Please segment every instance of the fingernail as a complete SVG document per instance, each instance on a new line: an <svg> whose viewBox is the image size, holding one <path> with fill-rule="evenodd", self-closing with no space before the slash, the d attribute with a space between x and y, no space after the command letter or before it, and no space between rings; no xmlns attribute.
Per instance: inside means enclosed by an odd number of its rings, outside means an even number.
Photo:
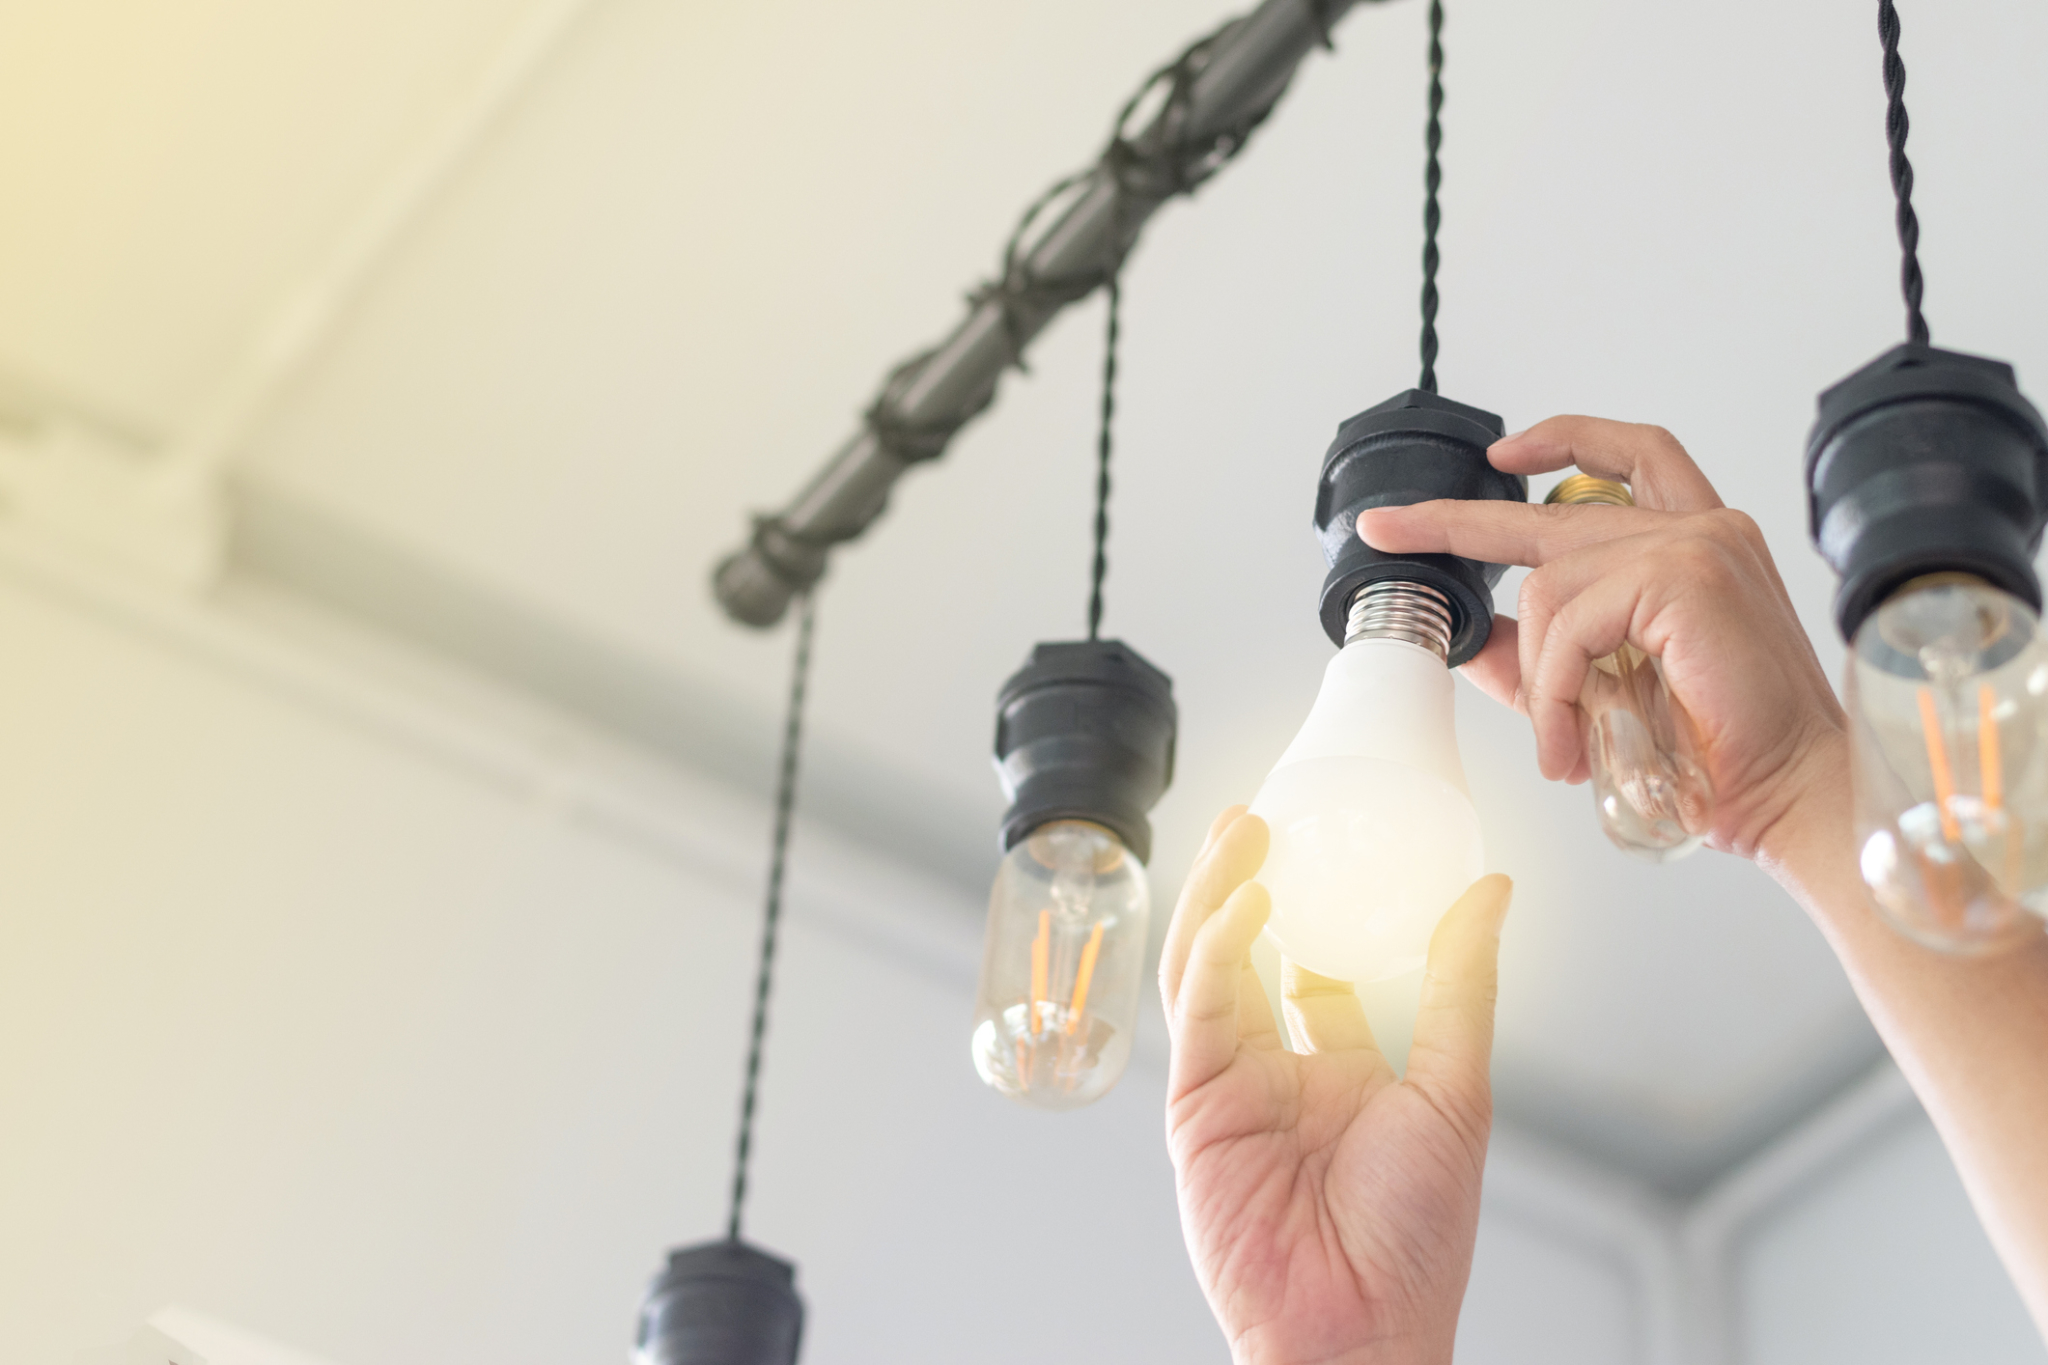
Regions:
<svg viewBox="0 0 2048 1365"><path fill-rule="evenodd" d="M1529 429L1525 428L1508 434L1498 439L1492 446L1496 447L1517 441L1526 434Z"/></svg>

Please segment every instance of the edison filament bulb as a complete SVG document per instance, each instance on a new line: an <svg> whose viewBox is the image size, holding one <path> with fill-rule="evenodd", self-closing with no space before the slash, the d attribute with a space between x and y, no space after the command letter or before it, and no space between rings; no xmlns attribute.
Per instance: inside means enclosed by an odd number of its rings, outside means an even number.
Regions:
<svg viewBox="0 0 2048 1365"><path fill-rule="evenodd" d="M974 1064L983 1080L1003 1095L1037 1107L1062 1111L1099 1099L1120 1077L1129 1059L1147 939L1149 890L1143 865L1107 828L1086 821L1061 819L1035 829L1004 857L993 888L972 1045Z"/></svg>
<svg viewBox="0 0 2048 1365"><path fill-rule="evenodd" d="M2035 561L2048 520L2048 427L2006 363L1909 340L1822 392L1806 455L1810 534L1841 581L1833 607L1849 650L1844 696L1851 728L1852 792L1859 868L1878 913L1898 930L1930 947L1963 955L1995 952L2039 937L2048 908L2048 740L2048 658L2041 639Z"/></svg>
<svg viewBox="0 0 2048 1365"><path fill-rule="evenodd" d="M1042 642L999 694L995 755L999 777L1011 801L999 834L1005 852L993 885L970 1050L974 1066L985 1084L1019 1103L1050 1110L1076 1109L1102 1096L1120 1079L1130 1057L1148 938L1150 826L1146 816L1171 781L1177 718L1169 677L1120 641Z"/></svg>
<svg viewBox="0 0 2048 1365"><path fill-rule="evenodd" d="M1624 851L1653 862L1671 861L1697 850L1710 829L1715 796L1702 759L1700 742L1692 720L1671 693L1659 660L1625 643L1617 651L1592 661L1579 700L1582 736L1588 756L1597 818L1610 841ZM1581 474L1562 479L1544 500L1551 505L1636 505L1626 483Z"/></svg>
<svg viewBox="0 0 2048 1365"><path fill-rule="evenodd" d="M1884 917L1909 936L1946 951L1983 954L2040 935L2048 900L2048 748L2042 729L2048 705L2048 654L2036 614L2022 601L1972 576L1950 573L1915 580L1886 600L1855 632L1846 694L1852 725L1854 805L1861 871Z"/></svg>
<svg viewBox="0 0 2048 1365"><path fill-rule="evenodd" d="M1270 850L1257 879L1272 896L1267 932L1287 958L1321 975L1352 982L1375 981L1422 967L1436 923L1460 894L1485 871L1480 823L1468 795L1453 724L1453 683L1446 663L1452 616L1444 594L1422 583L1383 578L1359 589L1350 606L1346 643L1328 666L1321 690L1302 729L1271 772L1250 807L1270 828Z"/></svg>

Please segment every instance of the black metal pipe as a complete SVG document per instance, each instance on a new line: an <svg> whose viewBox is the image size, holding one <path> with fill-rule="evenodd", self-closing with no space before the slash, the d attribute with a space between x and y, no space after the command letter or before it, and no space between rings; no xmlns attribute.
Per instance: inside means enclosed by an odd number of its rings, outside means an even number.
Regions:
<svg viewBox="0 0 2048 1365"><path fill-rule="evenodd" d="M944 341L898 366L869 410L864 424L780 512L757 518L749 543L720 562L713 577L715 595L729 617L762 628L780 620L792 598L822 576L832 546L859 536L882 512L893 484L910 465L940 456L955 432L992 402L1001 374L1061 309L1092 292L1124 258L1148 219L1166 200L1192 189L1228 159L1277 103L1302 59L1359 0L1268 0L1189 50L1179 64L1186 81L1172 85L1159 110L1142 131L1113 143L1074 189L1065 209L1005 269L1005 279L977 294L965 319Z"/></svg>

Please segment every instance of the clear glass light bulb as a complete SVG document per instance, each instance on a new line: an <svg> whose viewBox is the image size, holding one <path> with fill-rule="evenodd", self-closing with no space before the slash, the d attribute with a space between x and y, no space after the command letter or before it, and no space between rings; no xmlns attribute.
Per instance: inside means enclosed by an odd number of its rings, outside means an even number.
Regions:
<svg viewBox="0 0 2048 1365"><path fill-rule="evenodd" d="M1022 1103L1053 1110L1077 1109L1106 1093L1122 1075L1130 1053L1147 939L1149 890L1144 867L1115 835L1102 826L1079 820L1059 820L1041 826L1019 841L1003 860L994 883L972 1045L975 1067L987 1085Z"/></svg>
<svg viewBox="0 0 2048 1365"><path fill-rule="evenodd" d="M1929 946L1955 953L1995 952L2041 934L2048 901L2048 654L2036 615L2023 602L1970 576L1944 573L1913 581L1881 605L1859 628L1852 644L1846 691L1852 727L1852 779L1861 871L1882 914L1899 930Z"/></svg>
<svg viewBox="0 0 2048 1365"><path fill-rule="evenodd" d="M1654 862L1673 861L1697 850L1710 828L1715 801L1711 783L1698 759L1699 743L1690 718L1671 694L1658 660L1625 643L1617 652L1593 661L1578 701L1598 819L1611 842L1624 851Z"/></svg>
<svg viewBox="0 0 2048 1365"><path fill-rule="evenodd" d="M1582 736L1588 755L1597 816L1609 840L1624 851L1653 862L1673 861L1697 850L1711 826L1715 796L1703 763L1698 735L1690 717L1671 694L1660 661L1625 643L1618 651L1593 661L1579 697ZM1635 506L1627 483L1577 473L1560 481L1545 499L1547 504Z"/></svg>
<svg viewBox="0 0 2048 1365"><path fill-rule="evenodd" d="M1249 809L1268 822L1271 848L1257 879L1270 892L1273 908L1267 931L1287 958L1322 975L1353 982L1380 980L1421 967L1440 915L1485 871L1481 827L1468 795L1453 724L1453 684L1446 662L1450 632L1449 603L1432 588L1395 579L1365 585L1352 605L1346 644L1331 662L1307 721L1262 786Z"/></svg>

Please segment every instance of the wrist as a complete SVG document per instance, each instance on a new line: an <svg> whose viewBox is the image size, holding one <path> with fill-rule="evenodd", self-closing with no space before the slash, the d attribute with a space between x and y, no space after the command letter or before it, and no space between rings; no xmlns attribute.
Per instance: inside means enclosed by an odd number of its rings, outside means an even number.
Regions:
<svg viewBox="0 0 2048 1365"><path fill-rule="evenodd" d="M1755 844L1753 860L1826 927L1829 921L1847 909L1859 914L1867 908L1856 861L1848 738L1845 731L1831 727L1811 740L1794 768L1776 816Z"/></svg>
<svg viewBox="0 0 2048 1365"><path fill-rule="evenodd" d="M1233 1365L1453 1365L1454 1321L1446 1331L1381 1338L1327 1355L1273 1349L1239 1341L1232 1346Z"/></svg>

